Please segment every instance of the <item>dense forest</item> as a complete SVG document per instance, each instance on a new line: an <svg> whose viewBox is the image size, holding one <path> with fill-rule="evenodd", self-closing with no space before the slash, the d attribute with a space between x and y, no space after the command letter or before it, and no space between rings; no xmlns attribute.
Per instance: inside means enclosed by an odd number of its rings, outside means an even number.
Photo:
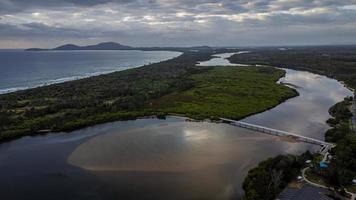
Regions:
<svg viewBox="0 0 356 200"><path fill-rule="evenodd" d="M341 187L348 186L352 184L352 179L356 177L356 132L352 129L350 119L352 117L352 113L349 111L352 102L352 98L346 98L344 101L337 104L332 107L329 112L334 117L330 119L329 118L328 122L332 128L326 132L326 141L331 142L336 144L336 147L332 149L331 154L335 157L330 164L329 172L327 177L330 184Z"/></svg>
<svg viewBox="0 0 356 200"><path fill-rule="evenodd" d="M345 82L350 87L356 89L356 46L318 46L314 47L294 47L278 49L279 48L260 48L252 49L250 53L244 54L236 54L229 58L230 61L235 63L258 64L269 65L307 71L327 76Z"/></svg>
<svg viewBox="0 0 356 200"><path fill-rule="evenodd" d="M275 199L278 194L286 187L288 183L296 177L300 173L300 169L305 165L305 161L311 159L312 157L311 153L307 151L303 154L299 156L289 155L280 155L273 158L268 159L259 163L257 167L249 171L247 176L244 181L243 186L245 193L244 200L271 200Z"/></svg>
<svg viewBox="0 0 356 200"><path fill-rule="evenodd" d="M251 66L247 67L227 66L220 66L218 67L211 67L205 72L192 74L186 77L193 83L193 86L183 91L176 91L151 101L149 108L166 113L171 113L177 115L182 115L197 119L207 119L205 118L216 119L223 117L237 120L249 115L264 111L275 106L288 99L299 94L295 90L283 85L275 84L281 77L285 75L285 71L270 67L257 67Z"/></svg>

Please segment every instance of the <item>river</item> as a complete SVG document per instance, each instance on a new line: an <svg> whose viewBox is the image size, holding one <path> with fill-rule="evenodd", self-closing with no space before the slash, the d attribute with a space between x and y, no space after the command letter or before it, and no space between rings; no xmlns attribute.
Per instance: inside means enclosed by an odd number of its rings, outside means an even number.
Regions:
<svg viewBox="0 0 356 200"><path fill-rule="evenodd" d="M220 124L204 122L188 122L178 117L169 117L165 120L153 119L142 119L130 121L108 123L86 128L68 133L49 134L42 136L26 137L5 143L0 145L0 182L1 194L4 199L224 199L239 198L244 194L241 185L249 169L253 168L262 160L283 153L290 153L297 154L309 150L315 150L319 147L307 144L287 142L276 137L231 126L227 124ZM280 82L292 84L298 91L300 95L287 101L268 111L254 115L243 120L249 122L273 128L296 133L323 140L323 133L329 128L325 121L329 118L328 109L334 104L352 93L336 80L310 73L286 69L287 75ZM226 63L225 56L220 59L222 63ZM215 57L214 65L220 64ZM208 61L203 65L209 65Z"/></svg>

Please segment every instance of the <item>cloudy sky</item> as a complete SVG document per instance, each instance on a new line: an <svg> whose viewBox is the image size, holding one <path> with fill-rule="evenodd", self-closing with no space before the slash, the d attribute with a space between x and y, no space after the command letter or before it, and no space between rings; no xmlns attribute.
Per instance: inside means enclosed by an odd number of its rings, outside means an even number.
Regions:
<svg viewBox="0 0 356 200"><path fill-rule="evenodd" d="M356 0L201 0L0 0L0 48L51 47L65 43L86 44L91 44L104 41L112 41L135 46L182 46L205 45L221 46L274 45L334 44L356 44Z"/></svg>

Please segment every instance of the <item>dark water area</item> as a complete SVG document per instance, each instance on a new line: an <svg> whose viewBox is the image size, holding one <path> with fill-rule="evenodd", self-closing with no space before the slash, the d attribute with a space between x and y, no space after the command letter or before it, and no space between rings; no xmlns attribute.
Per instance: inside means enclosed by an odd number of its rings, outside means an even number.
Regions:
<svg viewBox="0 0 356 200"><path fill-rule="evenodd" d="M165 60L175 57L182 54L178 52L158 51L140 51L132 50L128 51L120 50L78 51L35 51L13 50L0 50L0 94L39 86L63 82L112 72L119 71Z"/></svg>
<svg viewBox="0 0 356 200"><path fill-rule="evenodd" d="M5 143L0 144L0 194L3 199L240 199L243 194L242 183L248 171L266 158L287 153L298 154L308 150L314 151L318 150L318 146L287 141L275 136L258 133L226 124L220 124L204 122L187 122L183 118L169 117L165 120L153 119L141 119L132 121L116 122L99 125L67 133L55 133L42 136L26 137ZM246 121L269 127L322 139L324 132L329 126L324 122L329 118L328 110L330 106L341 100L352 93L338 82L328 78L306 72L287 70L287 76L280 81L294 85L301 95L287 101L268 111L243 119Z"/></svg>
<svg viewBox="0 0 356 200"><path fill-rule="evenodd" d="M231 63L226 59L228 58L235 54L240 54L249 53L249 51L239 51L241 52L229 53L214 54L212 59L198 63L198 65L203 66L249 66L245 64L241 64Z"/></svg>
<svg viewBox="0 0 356 200"><path fill-rule="evenodd" d="M301 153L308 145L283 141L276 137L256 133L224 124L186 122L180 118L171 117L165 120L146 119L124 122L117 122L100 125L68 133L49 134L45 136L26 137L0 145L0 182L1 194L4 199L196 199L228 199L242 195L241 184L249 169L263 159L282 153Z"/></svg>
<svg viewBox="0 0 356 200"><path fill-rule="evenodd" d="M67 163L68 156L74 151L77 146L93 137L110 132L115 131L119 132L134 128L155 124L160 122L160 120L152 119L147 119L135 121L118 122L94 126L69 133L61 133L49 134L42 136L29 136L16 140L0 144L0 190L1 198L6 200L19 199L108 199L106 189L106 185L91 173L71 165ZM171 123L180 119L172 119Z"/></svg>

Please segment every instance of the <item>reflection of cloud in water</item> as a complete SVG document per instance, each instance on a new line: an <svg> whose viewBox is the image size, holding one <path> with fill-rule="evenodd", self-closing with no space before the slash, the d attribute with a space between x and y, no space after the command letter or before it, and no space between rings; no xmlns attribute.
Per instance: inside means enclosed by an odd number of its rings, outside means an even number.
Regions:
<svg viewBox="0 0 356 200"><path fill-rule="evenodd" d="M179 122L173 124L169 123L147 126L126 131L117 131L97 136L77 147L68 158L68 163L91 171L95 174L105 171L105 173L124 173L137 172L145 174L154 173L170 173L170 183L179 182L183 172L187 181L184 185L194 189L205 188L217 189L222 196L228 196L232 193L242 193L241 188L242 182L249 169L256 166L262 160L283 153L301 153L307 149L315 150L319 147L301 143L290 143L279 138L223 124ZM287 70L287 74L283 81L302 87L297 89L301 95L288 100L282 104L268 111L244 119L245 121L269 127L292 132L316 138L323 139L328 126L325 122L329 117L328 108L351 93L338 82L319 75L291 70ZM165 175L155 175L155 181L160 178L165 179ZM122 180L123 184L127 184L128 180ZM143 174L141 178L146 179Z"/></svg>
<svg viewBox="0 0 356 200"><path fill-rule="evenodd" d="M189 142L192 141L192 142L196 142L200 140L208 139L209 138L208 131L209 130L196 130L186 129L184 130L183 131L184 139Z"/></svg>
<svg viewBox="0 0 356 200"><path fill-rule="evenodd" d="M116 132L98 136L79 146L75 150L68 158L68 162L72 164L88 170L101 171L168 171L172 172L179 171L188 171L208 168L219 165L232 164L243 165L246 159L250 158L256 163L258 161L279 153L285 153L286 145L299 146L299 144L288 143L267 135L259 134L255 134L247 130L237 128L222 124L196 123L190 123L184 122L166 126L152 126L119 133Z"/></svg>
<svg viewBox="0 0 356 200"><path fill-rule="evenodd" d="M200 62L198 65L203 66L247 66L249 65L243 64L230 63L230 61L226 59L228 58L235 54L249 53L247 52L249 51L241 51L239 52L231 53L227 53L217 54L211 55L215 58L213 58L207 61Z"/></svg>
<svg viewBox="0 0 356 200"><path fill-rule="evenodd" d="M353 94L338 81L326 77L307 72L285 69L287 72L286 76L283 81L296 85L301 87L296 89L301 94L297 97L290 99L284 103L266 112L246 118L245 121L262 125L269 127L304 135L319 139L324 139L324 133L329 127L326 123L326 121L329 117L328 110L331 106L340 101L346 96Z"/></svg>
<svg viewBox="0 0 356 200"><path fill-rule="evenodd" d="M184 186L193 189L194 193L203 188L210 188L211 195L216 195L218 199L228 199L235 195L239 196L243 195L242 183L249 170L254 167L261 161L269 157L287 153L302 153L309 146L302 143L292 143L284 141L277 137L257 133L225 124L178 122L163 126L157 125L134 129L124 132L114 132L98 136L78 146L67 159L69 163L87 170L100 177L102 173L108 174L109 180L119 184L127 185L147 179L151 173L155 174L155 181L165 180L169 177L169 185L180 187L181 181L184 176ZM132 181L119 178L125 175L133 174L141 174L139 180ZM148 180L149 184L141 187L151 188L152 183Z"/></svg>

